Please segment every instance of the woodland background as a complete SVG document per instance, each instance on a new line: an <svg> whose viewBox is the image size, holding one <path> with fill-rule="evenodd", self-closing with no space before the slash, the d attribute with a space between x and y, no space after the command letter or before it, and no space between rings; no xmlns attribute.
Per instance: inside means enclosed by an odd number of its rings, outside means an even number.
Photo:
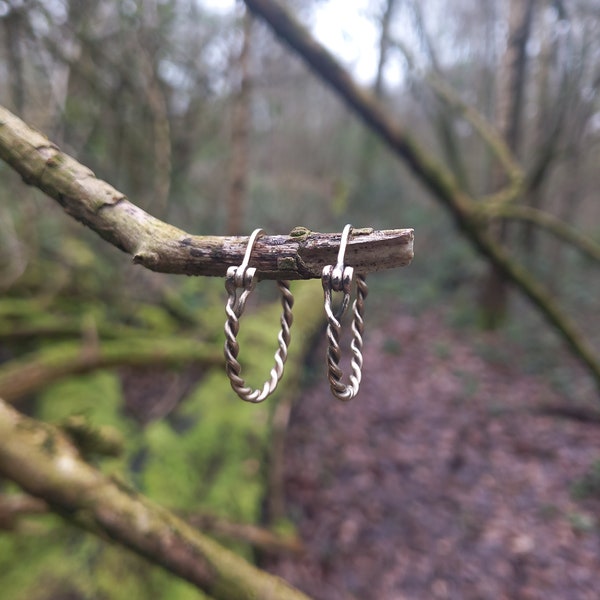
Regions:
<svg viewBox="0 0 600 600"><path fill-rule="evenodd" d="M226 13L186 0L68 1L0 0L0 102L150 213L193 234L247 234L259 226L271 233L286 233L299 224L317 231L341 231L345 223L382 229L415 228L415 259L410 267L368 277L365 383L352 405L334 406L324 374L323 313L317 282L297 282L293 351L278 397L260 406L246 406L233 395L221 365L225 294L222 279L168 276L146 271L66 215L59 206L0 164L0 395L26 413L68 429L78 419L105 428L117 447L113 457L91 458L103 471L120 477L256 563L275 571L316 598L396 597L591 597L597 586L600 481L598 375L570 351L540 312L505 282L444 207L322 81L241 4ZM534 209L535 219L492 219L502 202L492 205L481 227L537 278L582 334L596 359L600 353L598 251L600 240L600 9L593 0L520 0L452 1L381 0L354 7L379 33L371 92L429 155L444 165L459 190L485 206L491 196L518 189L511 204ZM0 597L12 598L198 598L199 591L126 551L72 527L5 480L0 483ZM278 324L274 285L259 285L254 305L242 324L242 343L252 344L247 376L259 380L270 368ZM539 522L506 523L494 512L498 498L518 497L503 486L522 461L530 465L523 480L546 476L551 483L504 507L509 514L534 512ZM392 482L378 514L345 499L369 494L389 476ZM327 0L283 3L309 28ZM548 234L539 211L578 233L575 243ZM458 548L479 571L475 576L448 562L446 547ZM399 435L403 447L379 443L364 432L385 422L384 440ZM425 439L450 441L428 463ZM396 484L410 495L403 521L398 516ZM359 556L398 556L397 562L367 565ZM580 574L579 580L543 578L551 569ZM86 349L100 347L105 360L82 362ZM482 493L491 513L465 506ZM460 480L440 485L440 464ZM491 459L480 464L475 456L484 444ZM444 512L449 497L462 508ZM491 530L502 542L487 547ZM335 448L355 448L355 454L336 454ZM535 552L552 548L543 561Z"/></svg>

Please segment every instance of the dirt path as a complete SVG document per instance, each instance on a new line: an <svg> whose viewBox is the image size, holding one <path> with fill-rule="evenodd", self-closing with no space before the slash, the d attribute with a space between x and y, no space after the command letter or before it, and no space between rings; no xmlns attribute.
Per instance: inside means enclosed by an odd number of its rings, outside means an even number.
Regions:
<svg viewBox="0 0 600 600"><path fill-rule="evenodd" d="M542 382L499 364L491 364L473 352L472 339L447 329L440 317L400 317L385 331L374 332L366 339L365 370L360 396L347 406L331 398L323 375L304 395L294 408L287 444L285 485L290 512L308 549L304 557L283 558L268 567L319 600L390 600L436 598L469 599L596 599L600 597L600 425L540 414L540 407L567 400L556 397ZM490 346L484 354L493 354L493 338L480 338L481 347ZM595 477L589 477L596 463Z"/></svg>

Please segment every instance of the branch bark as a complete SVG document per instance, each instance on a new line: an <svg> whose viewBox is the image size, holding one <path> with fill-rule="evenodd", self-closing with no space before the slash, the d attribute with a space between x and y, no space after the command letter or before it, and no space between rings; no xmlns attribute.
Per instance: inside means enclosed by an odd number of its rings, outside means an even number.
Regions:
<svg viewBox="0 0 600 600"><path fill-rule="evenodd" d="M5 109L0 106L0 157L21 174L26 183L34 185L59 202L67 213L89 227L110 243L133 256L133 262L155 271L189 275L224 276L229 266L241 264L249 237L195 236L153 217L135 205L109 184L95 177L90 170L59 150L53 143ZM323 265L336 263L341 234L323 234L309 231L304 228L296 228L288 235L264 236L256 242L251 265L257 268L259 279L301 279L320 278ZM413 229L378 231L369 228L353 230L346 254L346 263L364 273L408 265L413 258Z"/></svg>
<svg viewBox="0 0 600 600"><path fill-rule="evenodd" d="M0 399L0 475L13 481L31 495L45 500L53 510L80 528L103 535L191 583L217 600L309 600L306 596L280 579L261 571L207 537L167 510L155 504L125 484L107 476L84 461L69 439L57 428L23 416Z"/></svg>

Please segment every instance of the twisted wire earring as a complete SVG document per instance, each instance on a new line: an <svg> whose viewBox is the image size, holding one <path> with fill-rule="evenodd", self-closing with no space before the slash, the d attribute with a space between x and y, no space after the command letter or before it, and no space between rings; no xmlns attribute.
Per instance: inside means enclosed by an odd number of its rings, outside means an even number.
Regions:
<svg viewBox="0 0 600 600"><path fill-rule="evenodd" d="M260 228L255 230L250 236L242 264L237 267L233 266L228 269L226 277L225 286L228 296L226 311L227 318L224 329L226 339L224 349L226 364L226 371L231 383L232 388L242 400L255 403L261 402L274 392L283 374L291 337L290 330L293 319L292 313L293 297L289 287L289 281L279 280L277 284L281 293L281 301L283 309L281 317L281 328L277 338L279 346L274 356L275 363L270 372L270 379L264 383L262 390L249 388L241 376L241 366L237 359L239 352L239 345L236 338L239 331L239 320L244 310L246 302L250 294L256 286L256 268L248 266L254 244L265 232ZM244 288L238 299L237 293L239 288Z"/></svg>
<svg viewBox="0 0 600 600"><path fill-rule="evenodd" d="M362 353L364 322L364 301L368 293L365 275L357 274L356 281L356 298L352 306L353 314L352 327L353 337L350 346L352 352L350 382L347 386L342 381L343 373L339 365L341 354L339 342L341 329L340 321L347 309L350 301L351 286L354 273L353 267L343 265L347 243L352 226L348 223L343 230L336 266L330 265L325 266L322 272L322 284L324 292L324 306L328 321L327 331L328 345L327 355L328 377L332 394L337 398L343 401L349 401L357 395L361 381L363 360ZM343 292L344 295L339 309L335 315L332 309L332 291Z"/></svg>

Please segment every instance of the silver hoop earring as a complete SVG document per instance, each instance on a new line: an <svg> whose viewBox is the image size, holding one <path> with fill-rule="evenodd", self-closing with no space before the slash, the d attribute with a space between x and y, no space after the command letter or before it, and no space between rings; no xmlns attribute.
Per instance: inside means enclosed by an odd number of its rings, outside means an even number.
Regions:
<svg viewBox="0 0 600 600"><path fill-rule="evenodd" d="M257 239L265 234L261 228L255 230L250 236L242 264L237 267L233 266L228 269L226 277L225 286L228 296L226 311L227 318L224 329L226 339L224 349L226 364L226 371L231 383L232 388L242 400L254 403L261 402L274 392L282 377L290 343L290 330L293 319L292 313L293 297L289 287L289 281L281 280L277 281L278 286L281 293L281 301L283 309L281 317L281 329L278 335L279 346L274 356L275 363L270 373L270 379L264 383L262 390L249 388L241 376L241 366L237 359L239 352L239 345L236 338L239 330L239 320L244 310L246 302L250 294L256 286L256 268L248 267L253 247ZM239 288L244 288L238 299L237 293Z"/></svg>
<svg viewBox="0 0 600 600"><path fill-rule="evenodd" d="M343 265L348 240L352 227L348 223L343 231L336 265L325 266L322 272L322 282L324 293L324 306L328 321L327 331L328 345L327 355L328 377L332 394L337 398L343 401L349 401L357 395L362 377L363 358L362 353L364 322L364 301L368 293L368 289L364 275L356 274L356 298L352 306L353 313L352 328L353 338L350 345L352 354L350 381L348 385L342 383L343 373L339 365L341 354L339 342L341 329L341 319L349 306L354 271L352 267ZM343 292L343 298L339 309L335 315L332 309L332 291Z"/></svg>

